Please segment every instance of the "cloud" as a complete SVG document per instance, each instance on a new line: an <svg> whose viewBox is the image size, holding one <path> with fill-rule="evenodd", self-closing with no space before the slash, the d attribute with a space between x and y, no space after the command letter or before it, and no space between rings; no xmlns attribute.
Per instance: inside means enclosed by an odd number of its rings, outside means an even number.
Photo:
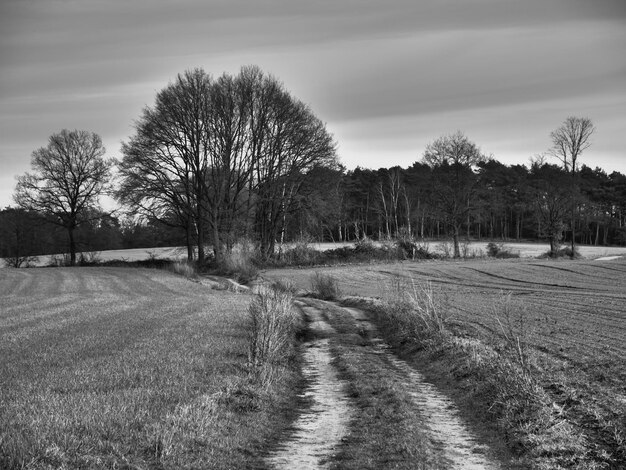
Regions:
<svg viewBox="0 0 626 470"><path fill-rule="evenodd" d="M1 184L27 170L31 151L45 144L49 135L63 128L83 128L99 133L114 156L119 150L119 140L128 138L143 106L152 104L157 91L184 69L199 66L217 76L225 70L235 74L242 65L255 64L278 77L295 96L308 103L335 134L348 166L364 160L374 162L396 158L403 164L411 164L430 139L459 128L466 131L485 150L505 159L544 149L546 136L569 114L584 114L595 120L599 130L594 149L606 155L624 155L619 147L626 114L626 3L622 0L410 0L319 0L266 0L254 2L239 0L134 0L5 0L0 3L0 161L3 167Z"/></svg>

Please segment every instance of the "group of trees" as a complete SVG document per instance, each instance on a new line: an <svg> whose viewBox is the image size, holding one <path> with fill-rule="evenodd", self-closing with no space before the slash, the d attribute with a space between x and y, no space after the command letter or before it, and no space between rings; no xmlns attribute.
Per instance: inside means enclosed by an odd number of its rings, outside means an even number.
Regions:
<svg viewBox="0 0 626 470"><path fill-rule="evenodd" d="M547 240L552 252L557 252L563 239L571 242L572 232L571 208L572 204L571 175L560 166L538 158L529 165L505 165L493 159L483 159L473 168L431 167L422 160L405 169L397 167L372 170L359 168L346 173L336 173L333 180L327 174L317 185L317 192L326 194L326 199L312 199L305 202L289 232L310 233L316 238L339 241L364 237L383 238L410 235L425 239L450 238L458 243L458 239L520 240ZM577 174L577 190L575 194L573 227L577 242L597 245L626 244L626 176L617 172L609 173L582 165ZM459 185L454 188L457 173L466 173ZM461 248L457 245L455 251L458 257Z"/></svg>
<svg viewBox="0 0 626 470"><path fill-rule="evenodd" d="M575 243L612 244L626 242L626 176L580 165L580 156L589 146L594 127L590 119L570 117L551 136L553 145L548 152L556 161L549 164L545 156L534 158L529 166L517 165L508 166L482 154L477 145L461 132L443 136L428 144L421 159L408 168L360 169L346 172L338 163L333 138L309 107L293 97L280 82L255 67L244 67L237 76L225 74L215 79L199 68L185 72L157 94L154 106L145 108L135 125L135 133L122 147L122 161L107 159L100 138L92 132L64 130L52 136L47 146L32 153L32 172L19 177L14 197L19 207L0 211L0 256L24 259L34 254L69 251L71 265L76 263L77 244L91 250L186 243L189 258L204 262L206 245L211 247L218 262L242 238L255 240L263 257L273 256L277 243L308 236L323 240L406 237L433 238L451 237L455 256L459 256L461 238L517 239L548 239L553 254L566 236L574 252ZM111 193L123 206L127 215L123 222L98 208L98 198ZM53 223L66 233L65 249L60 249L60 232L45 227ZM115 182L112 176L114 165L119 170Z"/></svg>
<svg viewBox="0 0 626 470"><path fill-rule="evenodd" d="M158 94L154 107L145 109L136 126L136 134L122 147L123 159L120 165L121 184L117 194L119 200L136 214L163 221L172 221L186 232L189 259L193 256L192 246L196 245L198 262L205 260L204 245L208 242L218 260L231 249L238 237L249 237L258 240L261 253L268 258L274 251L276 240L284 238L284 228L309 172L318 167L335 168L337 164L334 142L324 125L306 105L292 97L275 78L265 75L256 67L244 67L237 76L223 75L215 81L201 69L186 72Z"/></svg>

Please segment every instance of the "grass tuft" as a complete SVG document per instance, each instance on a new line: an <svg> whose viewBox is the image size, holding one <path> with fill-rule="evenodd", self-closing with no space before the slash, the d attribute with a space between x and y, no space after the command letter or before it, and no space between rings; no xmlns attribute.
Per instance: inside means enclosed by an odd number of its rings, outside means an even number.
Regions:
<svg viewBox="0 0 626 470"><path fill-rule="evenodd" d="M319 272L316 272L311 279L311 286L313 294L316 297L323 300L338 300L341 296L341 291L339 287L338 280L334 277L327 274L323 274Z"/></svg>

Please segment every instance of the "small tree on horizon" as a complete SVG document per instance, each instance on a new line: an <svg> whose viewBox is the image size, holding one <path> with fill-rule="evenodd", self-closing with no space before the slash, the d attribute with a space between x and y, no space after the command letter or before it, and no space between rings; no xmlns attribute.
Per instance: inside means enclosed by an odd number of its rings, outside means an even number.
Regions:
<svg viewBox="0 0 626 470"><path fill-rule="evenodd" d="M571 203L570 207L571 245L572 257L575 253L575 231L577 196L579 192L578 177L578 160L581 154L591 145L590 138L595 131L595 127L591 119L569 116L565 120L561 126L555 130L551 132L550 136L553 144L549 152L550 155L560 160L563 165L565 172L569 173L570 180Z"/></svg>
<svg viewBox="0 0 626 470"><path fill-rule="evenodd" d="M486 159L477 146L466 137L460 130L453 134L443 136L428 144L424 153L423 161L432 168L432 190L435 201L445 218L446 223L452 231L455 259L460 257L459 237L461 228L467 219L471 209L474 195L477 189L478 180L475 170L478 164Z"/></svg>
<svg viewBox="0 0 626 470"><path fill-rule="evenodd" d="M111 171L115 159L104 159L105 151L100 136L90 131L65 129L49 137L48 145L32 152L31 166L34 172L19 176L14 195L15 202L24 209L38 212L46 216L49 221L66 229L68 234L70 262L73 267L76 263L76 243L74 234L77 227L92 218L93 214L101 214L101 212L90 210L98 206L99 197L109 191Z"/></svg>

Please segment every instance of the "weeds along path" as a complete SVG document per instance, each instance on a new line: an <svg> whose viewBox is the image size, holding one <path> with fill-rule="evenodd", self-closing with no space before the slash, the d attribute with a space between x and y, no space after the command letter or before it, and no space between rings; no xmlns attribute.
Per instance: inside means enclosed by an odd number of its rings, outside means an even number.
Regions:
<svg viewBox="0 0 626 470"><path fill-rule="evenodd" d="M306 344L304 372L310 383L305 395L312 403L295 424L294 433L266 460L269 466L280 469L365 468L472 469L477 470L502 468L488 457L490 449L477 441L460 417L455 405L433 386L425 381L421 374L393 354L389 348L379 337L377 330L362 311L312 299L304 299L297 303L306 316L313 339Z"/></svg>
<svg viewBox="0 0 626 470"><path fill-rule="evenodd" d="M337 370L331 363L332 359L329 346L329 338L336 334L334 328L324 321L319 310L297 303L305 314L313 338L305 344L303 374L310 383L303 395L311 405L309 409L302 413L294 425L294 434L276 450L267 460L268 465L277 469L317 469L326 468L330 457L335 453L347 431L352 411L346 391L347 384L339 378Z"/></svg>

